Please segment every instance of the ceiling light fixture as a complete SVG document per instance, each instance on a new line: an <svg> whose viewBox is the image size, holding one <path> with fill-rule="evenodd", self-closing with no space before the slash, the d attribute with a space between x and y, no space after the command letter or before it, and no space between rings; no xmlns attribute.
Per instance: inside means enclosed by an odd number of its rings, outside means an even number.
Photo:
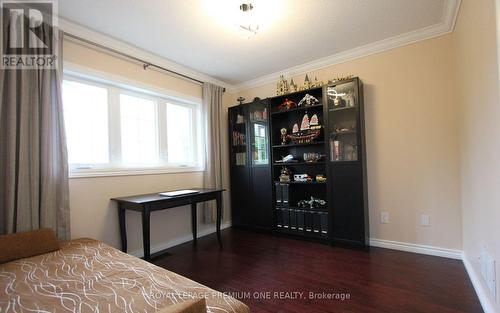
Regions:
<svg viewBox="0 0 500 313"><path fill-rule="evenodd" d="M259 26L256 21L255 14L254 5L249 1L243 3L239 6L240 12L240 19L239 30L241 35L246 38L250 38L256 35L259 29Z"/></svg>

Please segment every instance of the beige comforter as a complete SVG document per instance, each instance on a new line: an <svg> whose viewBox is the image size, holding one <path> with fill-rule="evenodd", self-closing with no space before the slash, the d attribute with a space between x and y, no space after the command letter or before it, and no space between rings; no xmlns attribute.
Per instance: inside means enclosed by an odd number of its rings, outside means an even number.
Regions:
<svg viewBox="0 0 500 313"><path fill-rule="evenodd" d="M244 304L235 299L213 290L186 278L124 253L100 242L90 239L79 239L62 244L61 250L0 265L0 312L154 312L171 304L197 297L206 297L207 312L226 312L245 313L249 310Z"/></svg>

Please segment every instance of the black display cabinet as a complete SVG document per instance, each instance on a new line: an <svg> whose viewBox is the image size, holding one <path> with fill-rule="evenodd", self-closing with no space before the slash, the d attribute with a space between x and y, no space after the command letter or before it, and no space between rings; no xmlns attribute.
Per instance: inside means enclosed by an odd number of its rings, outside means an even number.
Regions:
<svg viewBox="0 0 500 313"><path fill-rule="evenodd" d="M361 246L368 245L368 217L363 99L362 86L358 77L336 83L233 107L229 109L229 127L232 140L231 151L231 191L233 222L234 226L244 226L256 229L270 229L279 233L337 243Z"/></svg>
<svg viewBox="0 0 500 313"><path fill-rule="evenodd" d="M324 87L325 102L324 113L327 118L326 145L328 158L327 162L328 180L328 201L332 215L330 223L332 229L331 238L334 242L363 246L368 245L369 228L368 215L367 175L366 160L365 135L363 91L361 81L357 78L335 84L331 84Z"/></svg>
<svg viewBox="0 0 500 313"><path fill-rule="evenodd" d="M231 193L232 221L234 226L265 230L273 229L272 217L272 205L270 143L269 104L267 100L257 100L253 102L229 108L230 167Z"/></svg>

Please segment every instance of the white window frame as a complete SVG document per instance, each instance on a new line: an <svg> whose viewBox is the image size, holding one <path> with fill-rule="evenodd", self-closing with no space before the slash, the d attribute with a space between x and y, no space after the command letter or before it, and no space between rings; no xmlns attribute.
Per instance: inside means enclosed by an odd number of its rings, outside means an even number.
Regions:
<svg viewBox="0 0 500 313"><path fill-rule="evenodd" d="M176 96L170 96L167 91L152 87L146 89L143 84L125 84L117 81L115 77L107 79L90 74L65 70L63 80L72 81L108 89L108 108L109 164L100 165L76 164L69 164L69 178L117 176L162 174L204 171L205 158L202 152L205 142L201 111L201 100L183 99ZM155 102L157 122L157 138L159 158L161 165L130 167L121 164L121 126L120 105L119 100L120 94L124 94L151 100ZM166 117L167 103L183 106L192 109L192 128L194 145L193 154L196 160L191 163L168 163L168 140Z"/></svg>

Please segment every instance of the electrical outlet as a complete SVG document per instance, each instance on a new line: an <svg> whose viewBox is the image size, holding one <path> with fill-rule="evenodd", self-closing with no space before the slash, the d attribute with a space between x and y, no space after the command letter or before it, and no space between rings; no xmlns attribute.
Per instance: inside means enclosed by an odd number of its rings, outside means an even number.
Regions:
<svg viewBox="0 0 500 313"><path fill-rule="evenodd" d="M423 226L430 226L430 216L428 215L421 215L420 221L420 225Z"/></svg>
<svg viewBox="0 0 500 313"><path fill-rule="evenodd" d="M389 212L385 211L383 212L381 212L381 223L384 224L389 224L390 221L389 216Z"/></svg>

